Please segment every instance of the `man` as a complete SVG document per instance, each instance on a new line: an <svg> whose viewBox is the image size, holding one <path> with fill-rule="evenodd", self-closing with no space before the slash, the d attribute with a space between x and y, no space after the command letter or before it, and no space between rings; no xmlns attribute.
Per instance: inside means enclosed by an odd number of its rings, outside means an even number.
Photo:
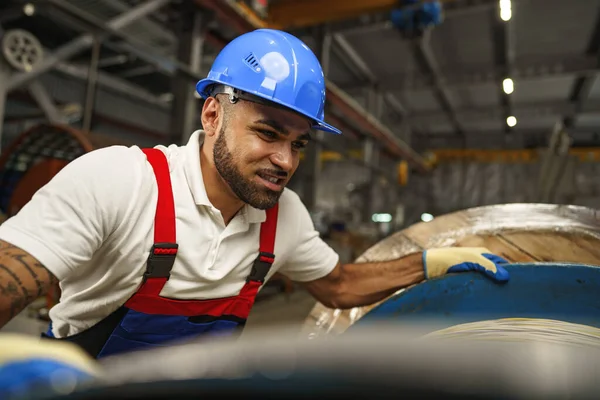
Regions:
<svg viewBox="0 0 600 400"><path fill-rule="evenodd" d="M50 311L52 322L46 336L73 341L97 358L117 353L164 344L172 340L206 334L231 334L244 324L261 284L277 271L304 285L315 298L327 306L345 308L371 304L403 287L453 271L477 270L500 282L508 279L503 259L476 248L437 249L393 261L368 264L339 264L337 254L321 240L298 196L285 187L298 166L301 151L310 141L312 129L341 133L336 128L324 122L325 82L319 62L305 44L289 34L272 30L258 30L236 38L218 55L207 78L199 82L196 89L205 100L201 113L203 130L194 132L186 145L146 149L118 146L97 150L74 160L37 193L19 213L0 227L0 324L4 324L32 300L44 293L55 278L61 282L61 302Z"/></svg>

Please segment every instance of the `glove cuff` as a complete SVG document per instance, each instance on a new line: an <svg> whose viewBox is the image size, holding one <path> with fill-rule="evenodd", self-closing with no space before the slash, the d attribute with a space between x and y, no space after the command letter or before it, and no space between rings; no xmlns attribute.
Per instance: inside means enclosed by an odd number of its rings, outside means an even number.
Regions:
<svg viewBox="0 0 600 400"><path fill-rule="evenodd" d="M444 249L429 249L423 252L423 261L425 277L426 279L430 279L438 277L446 274L450 266L447 253Z"/></svg>
<svg viewBox="0 0 600 400"><path fill-rule="evenodd" d="M488 249L482 248L456 247L451 247L447 248L439 248L429 249L423 252L423 263L425 271L425 275L426 279L432 279L446 274L451 267L466 262L480 262L482 253L490 252Z"/></svg>

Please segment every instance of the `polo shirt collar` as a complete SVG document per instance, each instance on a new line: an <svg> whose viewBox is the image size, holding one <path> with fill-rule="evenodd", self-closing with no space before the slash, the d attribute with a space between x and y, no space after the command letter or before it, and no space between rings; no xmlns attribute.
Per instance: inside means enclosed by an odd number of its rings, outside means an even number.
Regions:
<svg viewBox="0 0 600 400"><path fill-rule="evenodd" d="M196 205L214 207L210 201L207 194L203 179L200 161L200 148L204 140L204 130L198 130L193 132L188 142L185 147L186 157L184 168L187 181L189 187ZM253 207L247 204L245 204L240 213L248 223L260 223L266 221L266 212L262 210Z"/></svg>

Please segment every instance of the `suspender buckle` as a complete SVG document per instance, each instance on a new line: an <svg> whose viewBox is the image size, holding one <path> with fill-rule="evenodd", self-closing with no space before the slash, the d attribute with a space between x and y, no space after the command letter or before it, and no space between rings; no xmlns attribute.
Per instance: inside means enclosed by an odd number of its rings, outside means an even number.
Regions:
<svg viewBox="0 0 600 400"><path fill-rule="evenodd" d="M254 281L258 282L263 283L274 261L275 255L271 253L264 252L260 252L253 264L251 272L247 279L247 282Z"/></svg>
<svg viewBox="0 0 600 400"><path fill-rule="evenodd" d="M166 278L168 279L176 258L178 247L178 243L154 243L147 261L147 268L144 277L146 278Z"/></svg>

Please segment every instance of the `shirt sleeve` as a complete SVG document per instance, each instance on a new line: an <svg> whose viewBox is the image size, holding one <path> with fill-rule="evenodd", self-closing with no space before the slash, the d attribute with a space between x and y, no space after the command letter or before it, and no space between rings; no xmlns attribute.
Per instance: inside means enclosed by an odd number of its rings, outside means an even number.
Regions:
<svg viewBox="0 0 600 400"><path fill-rule="evenodd" d="M284 222L286 218L297 221L295 228L286 223L287 229L297 229L296 241L285 261L278 271L292 280L299 282L309 282L323 277L330 273L336 266L339 261L339 256L320 236L318 231L314 228L313 222L307 209L296 194L292 192L290 206L284 216Z"/></svg>
<svg viewBox="0 0 600 400"><path fill-rule="evenodd" d="M117 227L124 217L133 200L136 187L140 185L144 157L142 152L138 149L121 146L113 146L86 153L69 163L43 187L37 191L29 202L14 216L5 221L0 227L0 239L10 243L31 254L61 281L80 266L89 261L104 241Z"/></svg>

